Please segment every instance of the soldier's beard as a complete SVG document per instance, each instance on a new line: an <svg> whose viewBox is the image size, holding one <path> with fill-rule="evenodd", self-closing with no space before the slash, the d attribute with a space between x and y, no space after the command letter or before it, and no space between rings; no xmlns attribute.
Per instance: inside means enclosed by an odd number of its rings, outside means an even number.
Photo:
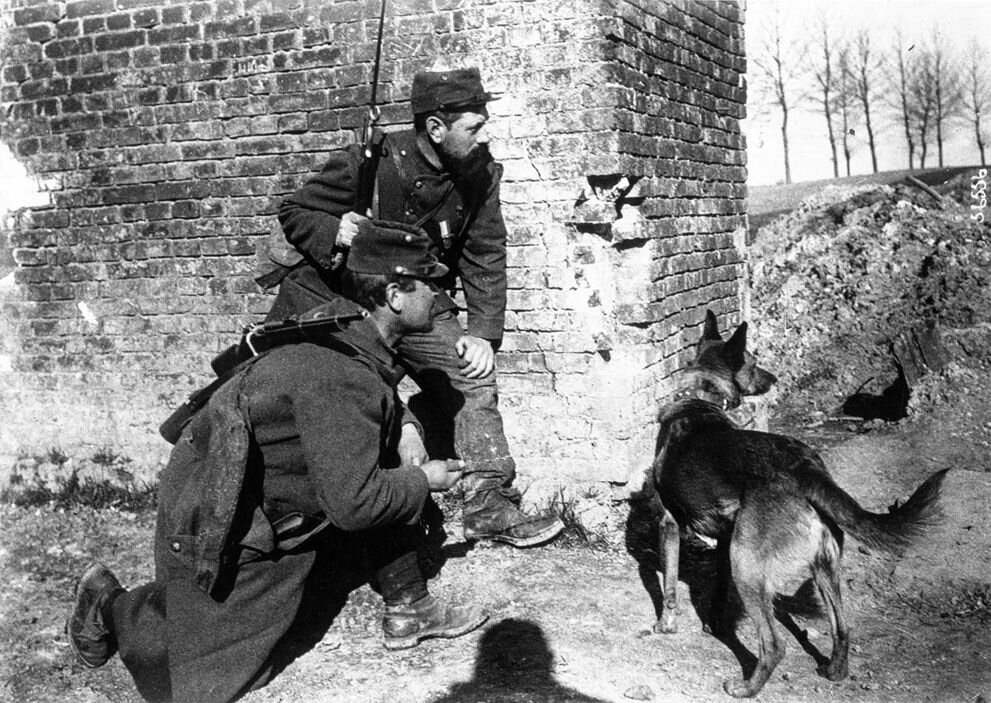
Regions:
<svg viewBox="0 0 991 703"><path fill-rule="evenodd" d="M491 158L488 147L484 145L479 145L466 156L459 157L448 154L441 150L440 155L445 167L452 175L456 181L461 181L471 179L484 173Z"/></svg>

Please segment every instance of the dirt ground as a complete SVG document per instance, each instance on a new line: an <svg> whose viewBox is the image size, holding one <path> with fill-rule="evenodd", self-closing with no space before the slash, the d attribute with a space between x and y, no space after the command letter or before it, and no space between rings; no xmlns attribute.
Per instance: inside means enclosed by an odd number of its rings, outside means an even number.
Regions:
<svg viewBox="0 0 991 703"><path fill-rule="evenodd" d="M772 429L797 436L820 450L839 484L871 510L884 511L937 469L950 468L943 499L945 522L900 559L868 551L849 540L844 559L844 606L852 629L851 677L835 684L816 675L816 662L831 651L827 622L806 604L792 603L797 628L785 637L789 652L758 698L769 703L806 701L933 702L983 703L991 698L991 411L991 331L989 227L974 228L952 203L930 202L916 191L888 186L822 195L760 232L754 247L752 338L764 363L782 378ZM604 505L618 529L599 534L589 546L574 538L527 551L466 545L453 514L431 592L454 601L479 603L491 614L485 626L462 639L427 642L406 652L388 652L381 646L381 602L367 585L338 577L329 579L285 653L286 667L269 685L246 696L250 703L297 701L362 703L431 702L699 701L726 700L721 681L751 671L756 643L750 622L740 619L737 640L723 641L703 632L697 610L706 606L712 581L712 554L700 548L683 550L680 629L675 635L653 634L655 584L648 578L657 566L650 525L625 500ZM140 700L118 658L96 671L76 664L62 631L74 579L94 559L108 564L128 587L150 577L153 516L149 511L25 508L0 506L0 560L5 586L0 593L0 699L24 703L66 701L126 703ZM844 398L859 390L880 394L894 375L890 345L899 332L932 321L938 323L947 363L913 381L912 396L899 421L854 420L841 410Z"/></svg>
<svg viewBox="0 0 991 703"><path fill-rule="evenodd" d="M692 603L704 603L708 561L703 551L688 554L678 634L652 634L654 611L650 595L638 576L638 557L650 564L653 554L643 554L643 538L649 531L633 511L610 547L551 546L523 551L499 547L466 548L455 520L450 523L440 572L431 589L443 598L480 603L491 615L484 628L459 640L431 641L406 652L387 652L381 645L379 600L366 584L351 592L343 608L328 594L323 614L338 612L329 625L315 617L309 645L302 636L293 661L268 686L248 695L246 701L448 702L517 701L705 701L725 698L720 683L752 666L755 641L748 621L739 623L740 643L724 643L703 632ZM817 613L795 617L807 634L808 644L786 634L789 652L760 696L764 701L954 701L970 703L991 698L991 479L986 458L962 450L973 438L953 437L952 427L932 422L865 430L857 424L831 423L795 431L820 449L840 483L866 506L882 511L934 470L952 466L945 492L946 523L900 560L867 552L851 542L845 555L844 600L853 631L850 679L834 684L815 675L816 657L829 653L828 625ZM85 509L65 512L4 506L0 516L5 587L0 594L0 640L7 654L0 663L0 699L25 703L46 701L124 702L140 700L118 658L97 671L76 664L61 629L70 604L71 581L92 558L105 561L127 586L140 583L150 574L151 514ZM625 502L612 508L626 513Z"/></svg>

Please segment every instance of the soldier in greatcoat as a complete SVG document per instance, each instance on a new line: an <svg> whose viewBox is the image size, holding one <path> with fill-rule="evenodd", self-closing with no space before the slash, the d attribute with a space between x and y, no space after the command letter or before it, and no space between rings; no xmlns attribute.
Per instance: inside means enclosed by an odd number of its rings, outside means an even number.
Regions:
<svg viewBox="0 0 991 703"><path fill-rule="evenodd" d="M381 141L373 208L379 218L421 226L429 234L432 250L450 271L438 280L437 316L432 331L407 335L397 346L401 364L423 392L429 411L441 427L453 428L454 452L465 461L463 521L466 540L498 540L520 548L544 543L558 535L565 527L557 515L529 515L519 510L520 494L513 484L517 470L508 446L498 405L495 353L502 341L506 306L506 232L499 195L502 168L488 152L487 103L495 97L484 89L477 67L415 74L411 92L412 130L387 133ZM283 202L278 215L286 239L295 249L296 261L281 260L286 269L272 271L259 279L270 285L286 274L268 319L279 319L302 313L340 290L338 271L359 223L368 213L353 212L363 157L362 144L333 152L321 171ZM457 307L449 294L460 282L467 310L466 331L457 320Z"/></svg>
<svg viewBox="0 0 991 703"><path fill-rule="evenodd" d="M117 650L146 700L194 703L226 702L266 682L273 673L273 653L295 619L317 557L341 536L363 548L385 602L383 625L386 648L406 649L429 637L457 637L479 627L487 617L476 607L446 605L430 594L416 558L424 536L419 520L430 491L446 491L461 478L463 461L427 461L418 466L400 466L399 447L404 426L413 421L396 394L395 345L407 334L428 332L432 325L435 283L448 270L428 251L429 237L416 227L368 220L362 222L341 280L342 288L368 311L364 317L338 331L312 333L308 342L280 345L242 364L185 427L161 476L154 549L155 581L126 591L107 567L97 564L87 569L76 586L76 603L65 628L79 659L90 668L103 665ZM310 319L356 312L356 303L340 298L308 313Z"/></svg>

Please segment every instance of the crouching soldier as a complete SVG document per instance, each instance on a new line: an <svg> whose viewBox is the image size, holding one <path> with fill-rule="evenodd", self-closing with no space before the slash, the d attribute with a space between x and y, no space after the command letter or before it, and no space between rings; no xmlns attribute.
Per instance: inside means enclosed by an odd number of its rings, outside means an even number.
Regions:
<svg viewBox="0 0 991 703"><path fill-rule="evenodd" d="M162 474L155 538L155 581L127 591L103 565L90 566L77 583L75 605L65 628L78 658L89 667L102 666L117 650L145 699L203 703L230 700L265 683L272 674L271 655L297 615L306 581L329 534L346 533L364 547L385 601L384 643L390 650L411 647L427 637L457 637L478 628L487 618L477 607L444 605L429 593L415 555L423 537L419 519L430 492L450 489L461 477L463 462L427 461L418 466L400 465L402 426L411 420L397 397L393 374L395 346L406 334L430 331L436 279L448 271L428 250L429 238L416 227L366 220L355 240L341 281L345 291L368 311L334 332L308 332L307 341L278 346L242 364L185 427ZM361 312L355 303L340 297L306 314L307 319Z"/></svg>

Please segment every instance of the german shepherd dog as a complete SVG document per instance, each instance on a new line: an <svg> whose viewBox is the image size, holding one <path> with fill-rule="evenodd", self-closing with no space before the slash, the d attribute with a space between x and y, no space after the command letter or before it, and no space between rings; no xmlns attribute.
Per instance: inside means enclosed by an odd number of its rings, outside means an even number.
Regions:
<svg viewBox="0 0 991 703"><path fill-rule="evenodd" d="M765 393L777 379L759 366L746 347L747 322L742 323L726 342L719 335L715 314L708 310L694 361L682 372L685 383L677 399L661 411L657 453L641 495L658 518L658 550L663 572L663 611L653 629L663 633L675 632L680 532L720 544L728 553L728 573L714 600L715 612L707 630L730 636L722 615L731 579L746 613L755 621L759 642L757 665L750 678L726 680L724 690L734 697L755 696L784 655L785 648L775 623L774 600L777 595L790 596L811 579L823 602L832 634L832 654L819 673L833 681L847 677L849 632L843 616L840 588L840 559L845 533L869 547L897 553L939 520L938 499L946 469L931 476L903 505L884 515L865 510L833 481L819 455L801 441L781 435L738 429L724 412L739 405L743 396Z"/></svg>

